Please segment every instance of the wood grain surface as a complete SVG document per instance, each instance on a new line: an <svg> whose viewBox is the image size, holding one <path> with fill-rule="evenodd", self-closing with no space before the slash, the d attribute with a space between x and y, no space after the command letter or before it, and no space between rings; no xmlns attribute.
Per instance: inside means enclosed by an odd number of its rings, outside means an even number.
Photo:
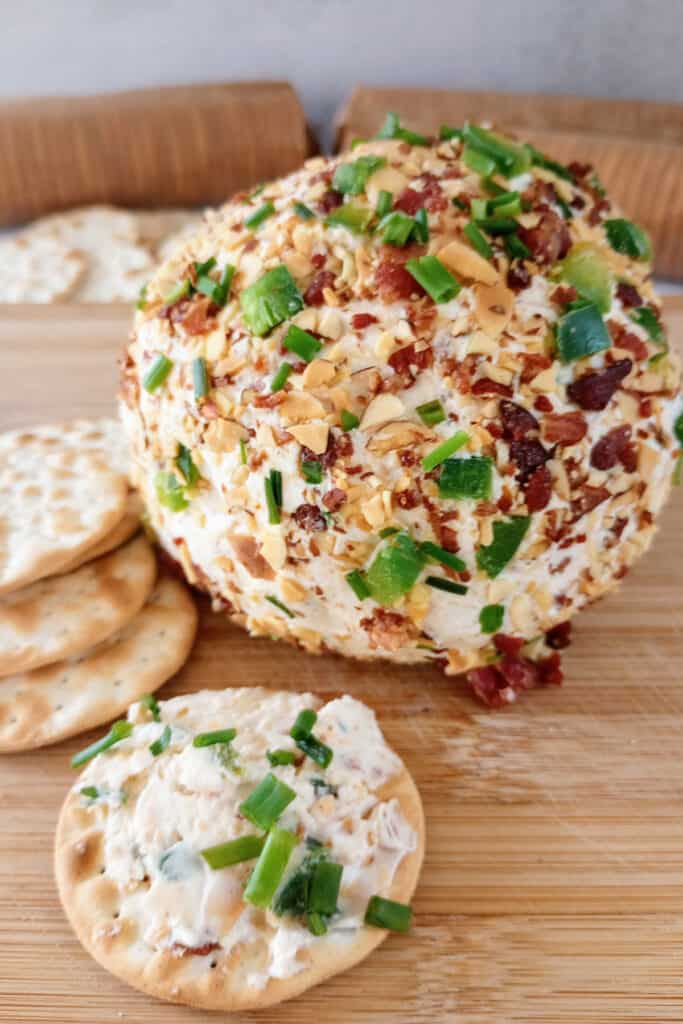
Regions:
<svg viewBox="0 0 683 1024"><path fill-rule="evenodd" d="M566 683L562 688L531 693L503 712L487 712L470 700L460 680L447 679L434 670L360 665L333 657L313 657L267 641L254 640L209 611L203 600L199 638L188 666L160 693L164 697L205 687L256 685L315 690L326 697L347 690L375 707L387 737L406 760L422 792L427 818L427 858L415 901L416 925L410 936L393 936L365 963L291 1003L234 1020L267 1024L511 1024L667 1024L683 1021L683 614L681 591L683 487L666 510L654 548L614 594L577 618L574 644L565 655ZM217 1016L159 1004L125 987L90 960L70 932L57 900L51 869L52 835L62 797L73 779L67 759L92 737L84 736L42 751L0 758L0 1021L56 1024L210 1024ZM0 311L1 426L5 428L73 414L104 412L112 407L114 360L127 330L128 310L101 307L6 308ZM683 298L665 302L672 334L683 347Z"/></svg>
<svg viewBox="0 0 683 1024"><path fill-rule="evenodd" d="M355 137L368 137L376 133L388 110L395 110L410 127L436 134L441 124L459 125L468 119L475 121L489 120L524 137L562 162L574 160L593 163L614 199L622 206L627 215L645 226L654 237L657 273L676 279L683 279L683 104L575 97L427 89L358 87L337 116L337 140L342 149Z"/></svg>
<svg viewBox="0 0 683 1024"><path fill-rule="evenodd" d="M83 97L53 97L0 101L0 225L11 224L57 210L90 203L104 202L134 207L190 206L223 202L232 192L284 174L298 167L314 148L297 95L287 82L252 82L170 87Z"/></svg>

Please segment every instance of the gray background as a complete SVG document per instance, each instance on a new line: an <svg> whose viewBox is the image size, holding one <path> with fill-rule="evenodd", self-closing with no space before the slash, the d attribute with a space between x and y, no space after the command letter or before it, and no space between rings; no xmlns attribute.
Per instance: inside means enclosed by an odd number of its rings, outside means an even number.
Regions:
<svg viewBox="0 0 683 1024"><path fill-rule="evenodd" d="M355 82L584 94L683 101L683 0L417 0L146 0L0 0L0 95L19 95L100 91L139 86L226 79L273 77L290 78L301 94L314 127L320 129Z"/></svg>

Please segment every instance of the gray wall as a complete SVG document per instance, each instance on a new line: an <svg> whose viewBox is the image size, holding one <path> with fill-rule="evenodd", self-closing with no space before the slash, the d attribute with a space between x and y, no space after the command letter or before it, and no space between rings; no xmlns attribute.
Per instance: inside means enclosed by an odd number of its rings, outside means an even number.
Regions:
<svg viewBox="0 0 683 1024"><path fill-rule="evenodd" d="M161 0L0 0L0 94L11 95L100 91L137 86L224 79L283 77L295 82L315 127L323 126L354 82L570 93L683 101L683 0L417 0Z"/></svg>

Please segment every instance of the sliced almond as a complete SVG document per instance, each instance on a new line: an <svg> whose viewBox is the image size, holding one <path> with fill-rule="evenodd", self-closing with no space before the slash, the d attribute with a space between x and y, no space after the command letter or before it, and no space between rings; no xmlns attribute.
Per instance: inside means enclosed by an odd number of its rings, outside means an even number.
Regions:
<svg viewBox="0 0 683 1024"><path fill-rule="evenodd" d="M334 366L331 362L321 359L315 359L308 364L302 376L302 384L305 389L310 390L327 384L334 378L336 371Z"/></svg>
<svg viewBox="0 0 683 1024"><path fill-rule="evenodd" d="M286 577L280 580L280 586L283 599L287 602L296 602L303 601L306 596L306 590L297 582L290 578Z"/></svg>
<svg viewBox="0 0 683 1024"><path fill-rule="evenodd" d="M466 354L481 354L492 355L496 353L498 346L494 338L482 330L474 331L467 341L466 346Z"/></svg>
<svg viewBox="0 0 683 1024"><path fill-rule="evenodd" d="M320 315L318 323L318 332L327 338L337 341L342 335L344 326L342 316L336 309L324 308Z"/></svg>
<svg viewBox="0 0 683 1024"><path fill-rule="evenodd" d="M308 423L289 427L289 433L302 445L308 448L316 454L322 454L326 451L327 447L329 432L329 425L325 423Z"/></svg>
<svg viewBox="0 0 683 1024"><path fill-rule="evenodd" d="M408 184L408 180L401 172L390 166L386 165L370 176L366 185L366 192L370 206L375 207L381 190L390 192L394 195L398 195Z"/></svg>
<svg viewBox="0 0 683 1024"><path fill-rule="evenodd" d="M235 421L221 418L217 418L211 421L206 428L203 439L206 447L215 452L231 451L237 447L241 440L245 440L249 437L247 429Z"/></svg>
<svg viewBox="0 0 683 1024"><path fill-rule="evenodd" d="M530 381L529 386L532 391L539 393L546 393L555 391L557 389L556 370L556 364L554 363L549 367L541 371Z"/></svg>
<svg viewBox="0 0 683 1024"><path fill-rule="evenodd" d="M276 531L269 532L265 537L261 545L260 554L276 573L285 563L287 555L287 550L286 543L280 529Z"/></svg>
<svg viewBox="0 0 683 1024"><path fill-rule="evenodd" d="M293 391L288 393L286 398L278 407L282 420L287 424L293 424L306 422L324 417L326 410L320 401L311 395L304 392Z"/></svg>
<svg viewBox="0 0 683 1024"><path fill-rule="evenodd" d="M399 417L404 413L405 409L404 405L395 395L384 393L375 397L369 404L366 410L360 425L361 430L366 430Z"/></svg>
<svg viewBox="0 0 683 1024"><path fill-rule="evenodd" d="M212 363L217 361L224 355L227 350L227 339L224 331L222 328L212 332L205 341L205 352L207 360Z"/></svg>
<svg viewBox="0 0 683 1024"><path fill-rule="evenodd" d="M499 278L498 272L491 264L472 248L459 240L454 240L441 248L437 254L438 259L457 274L465 278L478 281L490 285L495 284Z"/></svg>
<svg viewBox="0 0 683 1024"><path fill-rule="evenodd" d="M500 281L493 285L479 284L474 287L475 301L475 316L480 326L484 332L494 338L498 338L509 322L511 317L514 305L514 296L511 290Z"/></svg>
<svg viewBox="0 0 683 1024"><path fill-rule="evenodd" d="M421 444L435 439L434 433L426 427L420 424L405 420L394 420L382 425L374 432L367 445L368 450L374 454L382 454L410 446Z"/></svg>
<svg viewBox="0 0 683 1024"><path fill-rule="evenodd" d="M396 346L396 342L394 337L389 331L385 331L380 334L375 346L375 353L382 364L386 363Z"/></svg>
<svg viewBox="0 0 683 1024"><path fill-rule="evenodd" d="M374 495L371 499L365 502L361 506L361 510L362 514L372 529L379 529L384 525L387 519L385 504L381 493Z"/></svg>

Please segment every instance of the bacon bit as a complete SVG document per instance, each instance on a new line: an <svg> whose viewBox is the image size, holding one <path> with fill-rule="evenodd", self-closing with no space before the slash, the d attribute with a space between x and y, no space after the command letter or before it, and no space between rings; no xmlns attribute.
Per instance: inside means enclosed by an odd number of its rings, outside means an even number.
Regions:
<svg viewBox="0 0 683 1024"><path fill-rule="evenodd" d="M554 407L550 399L544 395L538 395L534 402L534 408L538 411L544 413L552 413Z"/></svg>
<svg viewBox="0 0 683 1024"><path fill-rule="evenodd" d="M561 685L564 679L564 673L561 667L561 659L558 652L543 659L539 659L536 663L540 674L540 681L542 685Z"/></svg>
<svg viewBox="0 0 683 1024"><path fill-rule="evenodd" d="M499 404L499 412L502 420L504 436L509 440L519 441L525 439L530 432L538 431L539 426L538 420L525 408L511 401L502 400Z"/></svg>
<svg viewBox="0 0 683 1024"><path fill-rule="evenodd" d="M421 496L419 491L415 488L409 488L396 494L396 502L399 507L405 510L411 510L419 506L421 502Z"/></svg>
<svg viewBox="0 0 683 1024"><path fill-rule="evenodd" d="M411 187L405 188L399 195L394 204L394 208L402 211L411 216L415 215L419 209L423 207L430 211L435 212L446 209L448 205L448 201L442 190L438 179L427 171L420 179L424 186L420 192Z"/></svg>
<svg viewBox="0 0 683 1024"><path fill-rule="evenodd" d="M413 217L424 204L423 194L410 187L406 187L399 195L394 204L394 208L401 211Z"/></svg>
<svg viewBox="0 0 683 1024"><path fill-rule="evenodd" d="M506 486L504 489L498 501L498 507L502 512L507 513L511 508L513 504L513 498Z"/></svg>
<svg viewBox="0 0 683 1024"><path fill-rule="evenodd" d="M561 306L565 306L574 301L578 298L578 291L572 286L559 285L550 295L550 300L555 304Z"/></svg>
<svg viewBox="0 0 683 1024"><path fill-rule="evenodd" d="M455 553L459 550L460 546L456 531L445 525L440 525L438 530L440 545L450 552Z"/></svg>
<svg viewBox="0 0 683 1024"><path fill-rule="evenodd" d="M322 501L326 508L331 512L337 512L347 501L347 493L339 488L333 488L324 495Z"/></svg>
<svg viewBox="0 0 683 1024"><path fill-rule="evenodd" d="M628 330L625 326L618 322L610 319L607 323L608 330L613 341L617 347L624 348L632 352L636 361L644 359L648 357L649 351L646 343L636 335Z"/></svg>
<svg viewBox="0 0 683 1024"><path fill-rule="evenodd" d="M496 666L506 683L515 691L532 689L538 684L539 674L535 664L527 658L505 656Z"/></svg>
<svg viewBox="0 0 683 1024"><path fill-rule="evenodd" d="M493 637L493 643L499 653L510 656L514 656L518 654L525 642L523 638L515 637L501 633L496 633Z"/></svg>
<svg viewBox="0 0 683 1024"><path fill-rule="evenodd" d="M212 329L215 325L215 318L218 308L209 297L204 296L191 300L189 304L190 308L181 316L170 318L176 322L181 322L186 332L193 336L205 333Z"/></svg>
<svg viewBox="0 0 683 1024"><path fill-rule="evenodd" d="M614 428L596 442L591 451L590 460L592 467L601 470L607 470L614 467L617 463L621 463L628 472L634 472L637 467L637 451L630 441L631 435L631 425L624 425Z"/></svg>
<svg viewBox="0 0 683 1024"><path fill-rule="evenodd" d="M528 383L542 371L548 368L552 365L552 360L548 356L536 353L525 353L521 355L524 365L520 378L522 383Z"/></svg>
<svg viewBox="0 0 683 1024"><path fill-rule="evenodd" d="M602 221L604 217L611 209L611 202L605 197L598 197L594 203L587 217L588 223L592 226L596 226Z"/></svg>
<svg viewBox="0 0 683 1024"><path fill-rule="evenodd" d="M538 469L544 466L550 455L539 441L534 439L525 439L527 440L512 441L510 445L510 455L518 470L517 479L521 482L525 482Z"/></svg>
<svg viewBox="0 0 683 1024"><path fill-rule="evenodd" d="M378 318L371 314L367 313L357 313L352 316L351 323L354 330L362 330L371 325L378 322Z"/></svg>
<svg viewBox="0 0 683 1024"><path fill-rule="evenodd" d="M422 340L426 338L431 339L434 322L437 316L437 311L435 305L429 300L424 299L412 304L408 312L408 318L412 328L417 337Z"/></svg>
<svg viewBox="0 0 683 1024"><path fill-rule="evenodd" d="M329 469L334 465L338 458L350 456L353 452L353 441L349 435L345 433L340 433L336 434L330 431L328 437L327 446L325 452L321 454L317 454L305 446L302 446L301 453L302 460L307 461L315 461L320 463L324 469Z"/></svg>
<svg viewBox="0 0 683 1024"><path fill-rule="evenodd" d="M314 253L310 258L311 263L316 269L320 270L325 265L326 261L326 254L322 253Z"/></svg>
<svg viewBox="0 0 683 1024"><path fill-rule="evenodd" d="M399 613L383 609L377 609L372 615L361 620L360 625L368 634L371 648L392 651L396 651L409 644L418 636L417 632L412 622Z"/></svg>
<svg viewBox="0 0 683 1024"><path fill-rule="evenodd" d="M511 397L513 392L511 387L500 382L492 380L486 377L482 377L473 383L471 387L471 393L476 396L480 397L485 396L501 395L505 397Z"/></svg>
<svg viewBox="0 0 683 1024"><path fill-rule="evenodd" d="M397 375L401 376L404 387L410 387L421 371L431 366L433 362L433 354L430 348L417 349L414 342L396 351L389 357L388 363Z"/></svg>
<svg viewBox="0 0 683 1024"><path fill-rule="evenodd" d="M640 417L645 419L650 417L652 414L652 404L651 399L647 398L642 398L639 404L639 413Z"/></svg>
<svg viewBox="0 0 683 1024"><path fill-rule="evenodd" d="M343 194L333 189L330 189L324 193L318 203L318 208L322 213L326 214L342 205L343 201Z"/></svg>
<svg viewBox="0 0 683 1024"><path fill-rule="evenodd" d="M616 288L616 295L619 300L626 309L638 307L643 304L639 291L633 285L626 282L619 282Z"/></svg>
<svg viewBox="0 0 683 1024"><path fill-rule="evenodd" d="M571 237L567 226L564 220L552 210L548 210L542 214L538 225L532 228L520 228L518 233L520 238L530 251L538 265L551 266L566 255L571 246Z"/></svg>
<svg viewBox="0 0 683 1024"><path fill-rule="evenodd" d="M517 692L545 685L560 685L563 680L559 654L555 654L535 662L523 657L507 656L496 666L490 666L473 670L467 674L467 681L475 695L489 708L499 708L513 701Z"/></svg>
<svg viewBox="0 0 683 1024"><path fill-rule="evenodd" d="M325 301L323 292L325 288L332 288L336 279L334 274L330 271L326 270L322 270L317 273L307 288L304 294L304 300L307 305L316 306L323 305Z"/></svg>
<svg viewBox="0 0 683 1024"><path fill-rule="evenodd" d="M575 381L567 387L567 392L570 398L583 409L597 411L605 408L620 385L630 372L633 366L632 360L627 358L616 362L604 370L587 374Z"/></svg>
<svg viewBox="0 0 683 1024"><path fill-rule="evenodd" d="M266 395L255 395L252 399L252 404L258 408L267 408L271 409L277 407L285 399L286 395L285 391L281 391Z"/></svg>
<svg viewBox="0 0 683 1024"><path fill-rule="evenodd" d="M568 620L555 626L545 633L545 638L546 644L554 650L559 650L567 648L571 643L571 621Z"/></svg>
<svg viewBox="0 0 683 1024"><path fill-rule="evenodd" d="M205 956L214 951L221 948L220 944L215 942L208 942L200 946L193 947L189 947L181 943L175 942L171 948L172 952L175 956L182 957L188 955Z"/></svg>
<svg viewBox="0 0 683 1024"><path fill-rule="evenodd" d="M492 667L483 667L472 670L467 673L466 679L474 695L486 706L492 709L499 709L515 698L512 693L508 699L505 695L507 688L505 681L498 671Z"/></svg>
<svg viewBox="0 0 683 1024"><path fill-rule="evenodd" d="M398 455L399 460L402 466L407 467L414 466L419 460L419 456L415 452L408 449L404 449L399 452Z"/></svg>
<svg viewBox="0 0 683 1024"><path fill-rule="evenodd" d="M593 487L587 484L583 484L580 489L578 497L572 500L571 505L572 517L572 522L575 522L603 502L610 498L610 492L604 487Z"/></svg>
<svg viewBox="0 0 683 1024"><path fill-rule="evenodd" d="M593 165L589 163L583 163L576 161L572 161L567 167L568 170L574 178L579 180L586 178L591 175L594 169Z"/></svg>
<svg viewBox="0 0 683 1024"><path fill-rule="evenodd" d="M527 288L531 281L531 275L523 262L514 261L511 265L507 273L506 282L511 291L518 292Z"/></svg>
<svg viewBox="0 0 683 1024"><path fill-rule="evenodd" d="M577 443L586 435L588 428L587 422L582 413L571 412L559 414L548 414L543 418L542 429L542 436L545 441L551 444L558 444L562 446L569 446Z"/></svg>
<svg viewBox="0 0 683 1024"><path fill-rule="evenodd" d="M525 499L529 512L535 512L540 511L548 505L552 494L552 476L546 465L537 468L529 477L524 485Z"/></svg>
<svg viewBox="0 0 683 1024"><path fill-rule="evenodd" d="M292 517L299 527L304 530L311 532L321 532L327 530L327 522L322 512L316 505L303 503L292 513Z"/></svg>

